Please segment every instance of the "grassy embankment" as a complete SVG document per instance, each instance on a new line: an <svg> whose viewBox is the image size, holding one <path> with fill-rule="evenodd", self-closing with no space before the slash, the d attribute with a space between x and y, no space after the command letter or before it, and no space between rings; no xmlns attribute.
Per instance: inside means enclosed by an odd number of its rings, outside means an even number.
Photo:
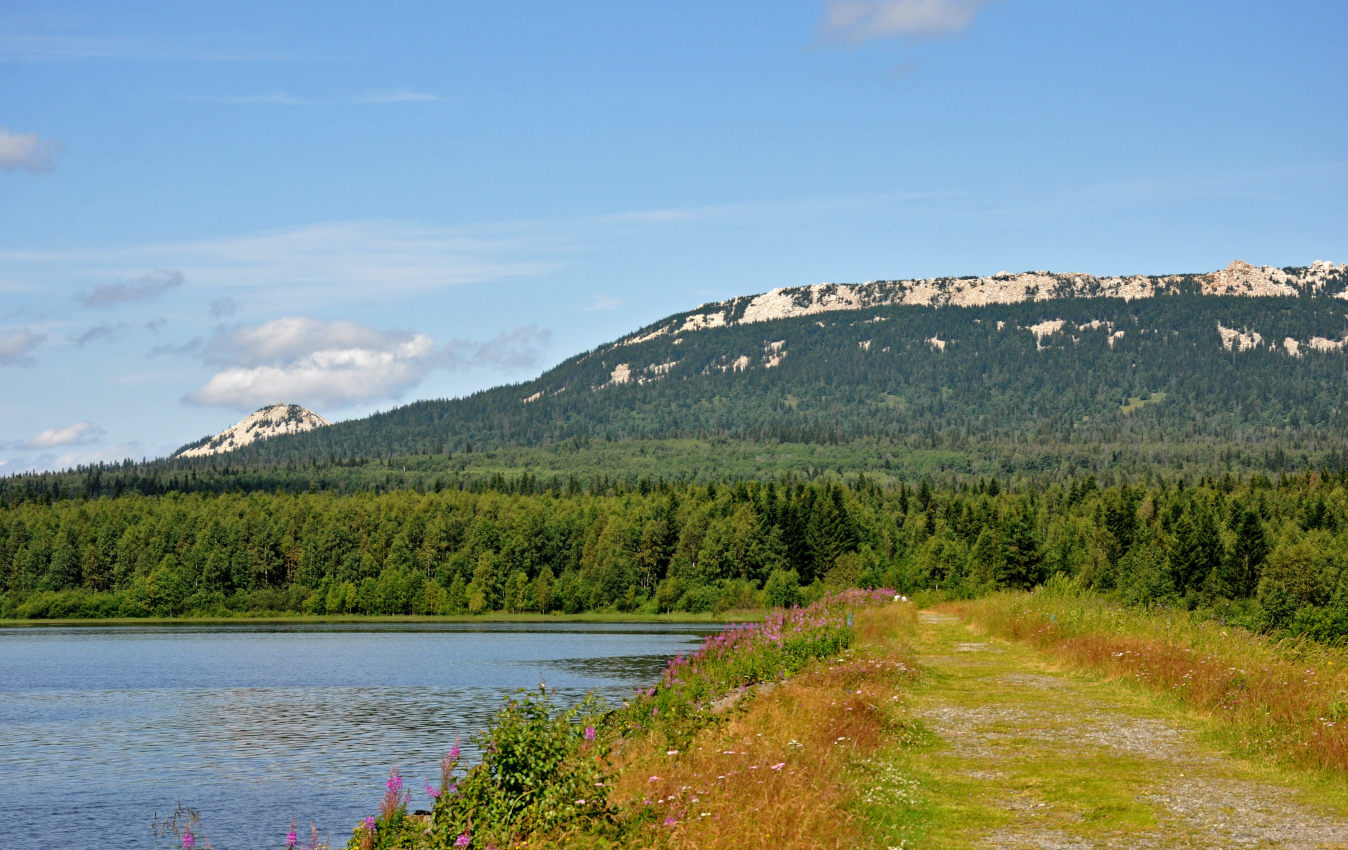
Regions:
<svg viewBox="0 0 1348 850"><path fill-rule="evenodd" d="M873 753L903 737L902 693L914 673L904 647L915 616L913 606L894 602L891 594L850 591L802 609L772 611L761 625L728 630L709 639L697 653L672 660L660 682L607 714L592 702L561 712L542 694L523 694L509 700L477 740L485 761L465 770L456 747L446 759L433 810L427 817L409 814L401 779L392 774L378 813L355 826L348 848L547 847L837 847L892 846L876 839L868 807L882 807L886 786L868 765Z"/></svg>

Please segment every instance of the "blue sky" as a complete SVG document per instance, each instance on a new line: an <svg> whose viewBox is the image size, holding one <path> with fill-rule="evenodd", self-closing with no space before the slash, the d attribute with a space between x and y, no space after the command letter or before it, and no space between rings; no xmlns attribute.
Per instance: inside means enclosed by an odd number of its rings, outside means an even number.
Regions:
<svg viewBox="0 0 1348 850"><path fill-rule="evenodd" d="M1035 2L1028 0L778 0L772 3L168 3L9 0L0 18L0 474L167 453L272 401L298 402L332 419L527 379L563 359L701 302L788 285L1041 269L1109 274L1215 270L1236 258L1277 266L1348 260L1348 66L1342 48L1348 5L1328 2Z"/></svg>

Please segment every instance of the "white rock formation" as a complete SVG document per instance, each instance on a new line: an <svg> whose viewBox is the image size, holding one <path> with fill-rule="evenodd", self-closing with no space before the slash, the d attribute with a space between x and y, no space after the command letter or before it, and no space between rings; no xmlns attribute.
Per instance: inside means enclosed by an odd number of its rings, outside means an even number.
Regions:
<svg viewBox="0 0 1348 850"><path fill-rule="evenodd" d="M1068 298L1112 297L1133 300L1190 289L1204 295L1290 296L1305 292L1317 295L1328 288L1335 297L1348 297L1348 265L1317 261L1304 268L1286 270L1268 266L1257 267L1238 259L1220 271L1193 275L1102 277L1079 273L1059 274L1043 271L1016 273L1001 272L987 277L921 279L844 284L824 283L807 286L781 288L759 295L706 304L681 319L621 341L617 345L633 345L668 334L679 335L709 328L748 324L816 314L899 305L940 306L977 306Z"/></svg>
<svg viewBox="0 0 1348 850"><path fill-rule="evenodd" d="M174 457L196 457L220 454L232 451L257 441L280 435L299 433L330 425L329 421L299 405L293 404L276 404L260 409L204 443L177 452Z"/></svg>

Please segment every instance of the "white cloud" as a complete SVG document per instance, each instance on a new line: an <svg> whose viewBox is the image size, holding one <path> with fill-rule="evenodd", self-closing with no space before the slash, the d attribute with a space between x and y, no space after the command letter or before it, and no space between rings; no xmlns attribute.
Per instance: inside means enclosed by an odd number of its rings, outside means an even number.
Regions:
<svg viewBox="0 0 1348 850"><path fill-rule="evenodd" d="M173 288L180 287L185 279L180 271L160 269L143 275L135 279L97 287L91 293L79 296L79 300L87 306L104 307L153 298Z"/></svg>
<svg viewBox="0 0 1348 850"><path fill-rule="evenodd" d="M167 352L181 354L191 353L220 369L199 389L185 396L187 402L207 406L223 406L247 412L269 403L292 402L314 407L343 407L359 403L398 398L435 370L480 367L515 369L537 366L550 339L549 331L532 325L501 333L485 343L457 339L439 347L425 334L394 330L383 331L353 322L295 316L270 321L261 325L236 327Z"/></svg>
<svg viewBox="0 0 1348 850"><path fill-rule="evenodd" d="M59 141L43 138L35 133L15 133L0 127L0 169L7 171L23 170L32 173L48 172L55 169L55 156L63 147Z"/></svg>
<svg viewBox="0 0 1348 850"><path fill-rule="evenodd" d="M853 43L893 37L926 38L955 35L969 28L980 9L992 0L826 0L824 14L818 28L826 40Z"/></svg>
<svg viewBox="0 0 1348 850"><path fill-rule="evenodd" d="M241 327L214 336L199 347L208 362L229 365L211 377L205 385L185 398L199 405L231 407L245 412L279 400L318 407L341 407L360 402L394 398L421 381L437 364L437 349L429 336L398 331L381 331L351 322L289 317L252 327Z"/></svg>
<svg viewBox="0 0 1348 850"><path fill-rule="evenodd" d="M31 363L31 354L45 339L44 335L32 333L25 329L0 330L0 366L17 365Z"/></svg>
<svg viewBox="0 0 1348 850"><path fill-rule="evenodd" d="M64 445L81 443L103 432L88 422L81 421L62 428L50 428L43 431L26 445L29 449L44 449Z"/></svg>

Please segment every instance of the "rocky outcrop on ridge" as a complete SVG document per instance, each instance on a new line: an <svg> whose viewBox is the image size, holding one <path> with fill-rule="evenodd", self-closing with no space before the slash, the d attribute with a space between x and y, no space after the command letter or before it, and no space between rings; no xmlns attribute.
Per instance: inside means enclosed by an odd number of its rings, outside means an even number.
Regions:
<svg viewBox="0 0 1348 850"><path fill-rule="evenodd" d="M1156 276L1102 277L1079 273L1060 274L1044 271L1016 273L1001 272L987 277L935 278L908 280L883 280L857 284L829 283L775 289L767 293L706 304L696 310L619 340L618 346L636 344L667 335L675 336L703 329L777 320L814 314L899 305L941 306L981 306L1069 298L1120 298L1131 300L1187 292L1204 295L1266 296L1329 295L1348 298L1348 265L1319 261L1300 268L1259 267L1239 260L1213 273Z"/></svg>
<svg viewBox="0 0 1348 850"><path fill-rule="evenodd" d="M172 457L198 457L226 453L259 440L285 434L293 434L328 426L329 421L297 404L275 404L260 409L219 434L188 445L175 453Z"/></svg>

